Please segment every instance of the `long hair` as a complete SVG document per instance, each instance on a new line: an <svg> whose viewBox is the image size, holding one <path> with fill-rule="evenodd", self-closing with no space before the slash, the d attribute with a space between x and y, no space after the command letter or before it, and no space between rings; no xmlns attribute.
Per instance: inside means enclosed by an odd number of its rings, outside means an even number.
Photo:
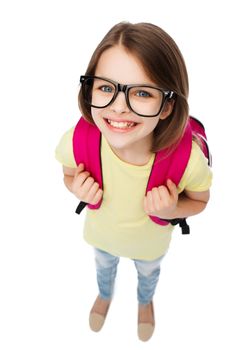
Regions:
<svg viewBox="0 0 241 350"><path fill-rule="evenodd" d="M113 27L105 36L97 47L92 56L86 71L85 75L95 75L95 71L99 60L102 53L108 49L121 44L125 49L137 58L141 63L148 77L159 86L165 89L174 91L176 94L175 104L171 113L164 121L160 119L153 133L153 142L151 151L156 152L167 147L173 147L177 145L183 134L187 121L189 112L188 101L188 75L183 57L178 47L172 38L163 30L158 26L148 23L140 23L134 24L127 22L121 22ZM91 107L85 102L81 88L78 97L79 107L85 117L89 122L94 123L91 114Z"/></svg>

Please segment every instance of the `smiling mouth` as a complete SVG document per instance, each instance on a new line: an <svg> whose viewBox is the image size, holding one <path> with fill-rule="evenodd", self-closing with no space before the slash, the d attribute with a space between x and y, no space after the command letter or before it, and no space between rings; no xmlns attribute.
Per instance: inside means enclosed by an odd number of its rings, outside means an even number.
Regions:
<svg viewBox="0 0 241 350"><path fill-rule="evenodd" d="M115 128L122 129L129 129L137 125L138 123L127 121L119 121L121 122L114 121L110 119L107 119L106 117L105 121L110 125Z"/></svg>

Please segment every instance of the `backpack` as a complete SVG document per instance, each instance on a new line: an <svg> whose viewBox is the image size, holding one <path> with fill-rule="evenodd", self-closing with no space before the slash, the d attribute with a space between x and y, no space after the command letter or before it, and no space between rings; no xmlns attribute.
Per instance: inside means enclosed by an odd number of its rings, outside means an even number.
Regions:
<svg viewBox="0 0 241 350"><path fill-rule="evenodd" d="M146 189L146 193L154 187L165 185L168 178L170 179L178 186L187 166L191 152L193 136L198 138L201 149L208 160L208 165L211 166L211 157L208 146L204 127L202 123L195 118L190 116L183 136L175 149L171 151L167 148L156 153ZM81 117L74 129L73 138L73 151L76 164L84 163L86 171L90 172L91 175L103 190L101 159L101 134L98 128L82 117ZM157 217L149 215L151 220L160 225L164 226L170 224L175 225L179 224L182 230L182 234L190 234L190 229L185 218L168 220L161 219ZM84 202L80 202L75 212L79 215L86 205L91 209L98 209L101 205L102 199L95 205L88 204Z"/></svg>

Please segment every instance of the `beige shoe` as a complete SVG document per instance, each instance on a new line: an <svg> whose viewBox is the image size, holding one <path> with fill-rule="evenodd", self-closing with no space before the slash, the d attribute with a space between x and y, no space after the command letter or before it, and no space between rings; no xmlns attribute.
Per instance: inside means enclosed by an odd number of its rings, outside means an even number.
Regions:
<svg viewBox="0 0 241 350"><path fill-rule="evenodd" d="M98 296L96 299L94 304L90 312L89 319L89 325L92 331L97 332L99 332L102 328L104 324L107 314L109 309L110 301L109 301L102 299Z"/></svg>
<svg viewBox="0 0 241 350"><path fill-rule="evenodd" d="M97 332L99 332L103 326L105 321L105 317L97 313L90 313L89 318L89 325L92 331Z"/></svg>
<svg viewBox="0 0 241 350"><path fill-rule="evenodd" d="M139 306L138 319L138 336L141 341L147 341L152 337L155 327L154 312L153 303L151 302L150 304L151 308L152 318L151 322L146 322L145 319L145 314L143 313L144 307L148 307L146 306ZM139 309L142 308L142 310ZM148 315L147 318L149 318Z"/></svg>

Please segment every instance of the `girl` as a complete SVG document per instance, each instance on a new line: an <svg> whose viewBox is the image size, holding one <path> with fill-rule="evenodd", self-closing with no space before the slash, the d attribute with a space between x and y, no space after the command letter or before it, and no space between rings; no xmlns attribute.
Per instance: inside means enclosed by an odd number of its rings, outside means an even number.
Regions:
<svg viewBox="0 0 241 350"><path fill-rule="evenodd" d="M209 188L211 184L211 173L206 160L197 143L193 141L191 155L184 174L177 187L169 178L166 185L155 187L145 193L146 187L156 153L162 149L175 147L183 136L188 117L188 79L184 60L177 46L171 37L157 26L146 23L131 24L124 22L116 25L110 30L95 50L87 69L85 76L81 76L81 87L78 100L80 109L86 121L98 128L101 133L101 160L103 179L103 190L82 163L77 166L73 153L72 141L74 128L70 129L62 138L56 150L56 158L63 164L64 182L67 188L79 199L89 204L96 205L102 198L102 203L98 210L87 210L84 231L85 240L94 247L99 293L90 312L89 323L92 331L99 331L104 323L111 301L119 257L128 257L134 261L138 276L138 336L143 342L151 338L155 325L153 303L153 297L158 282L161 261L168 249L173 228L172 224L162 227L151 220L149 215L164 219L183 218L200 213L205 208L209 198Z"/></svg>

